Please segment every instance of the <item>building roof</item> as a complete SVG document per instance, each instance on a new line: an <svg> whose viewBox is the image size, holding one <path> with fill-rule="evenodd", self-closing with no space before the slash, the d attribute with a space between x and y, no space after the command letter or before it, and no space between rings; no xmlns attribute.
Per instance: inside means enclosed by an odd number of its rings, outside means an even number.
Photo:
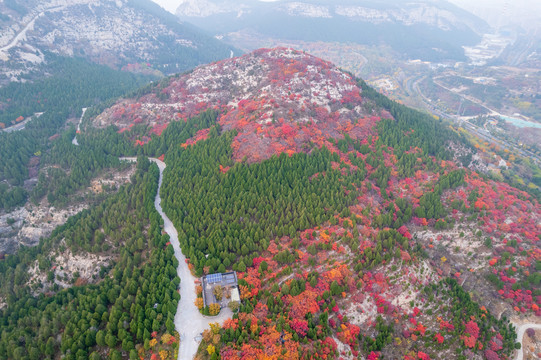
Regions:
<svg viewBox="0 0 541 360"><path fill-rule="evenodd" d="M216 274L211 274L207 275L205 279L208 284L211 284L221 282L223 278L222 273L214 273Z"/></svg>
<svg viewBox="0 0 541 360"><path fill-rule="evenodd" d="M231 289L231 301L241 302L240 301L240 295L237 287Z"/></svg>

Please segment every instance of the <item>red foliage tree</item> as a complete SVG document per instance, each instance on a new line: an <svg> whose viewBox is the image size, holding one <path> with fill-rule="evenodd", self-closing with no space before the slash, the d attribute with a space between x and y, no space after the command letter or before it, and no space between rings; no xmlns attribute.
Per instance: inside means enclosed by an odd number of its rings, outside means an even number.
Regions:
<svg viewBox="0 0 541 360"><path fill-rule="evenodd" d="M489 360L500 360L500 358L497 353L492 350L488 349L484 351L484 354L486 359Z"/></svg>
<svg viewBox="0 0 541 360"><path fill-rule="evenodd" d="M475 339L477 339L479 335L479 328L477 324L477 323L472 320L471 320L465 324L465 332L470 335Z"/></svg>
<svg viewBox="0 0 541 360"><path fill-rule="evenodd" d="M307 320L295 319L294 320L290 321L290 327L299 335L305 337L309 329Z"/></svg>

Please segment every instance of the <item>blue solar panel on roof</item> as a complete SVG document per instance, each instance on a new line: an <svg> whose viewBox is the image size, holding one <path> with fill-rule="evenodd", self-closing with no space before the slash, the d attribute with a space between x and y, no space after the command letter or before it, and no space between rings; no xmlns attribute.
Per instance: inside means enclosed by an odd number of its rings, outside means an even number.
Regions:
<svg viewBox="0 0 541 360"><path fill-rule="evenodd" d="M207 275L206 279L208 283L222 282L222 274L220 273L216 273L218 274L213 274Z"/></svg>

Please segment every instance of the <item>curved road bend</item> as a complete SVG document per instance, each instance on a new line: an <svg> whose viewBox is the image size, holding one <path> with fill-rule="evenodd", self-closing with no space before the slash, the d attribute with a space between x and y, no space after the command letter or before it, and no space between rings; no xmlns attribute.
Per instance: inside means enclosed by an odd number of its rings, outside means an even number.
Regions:
<svg viewBox="0 0 541 360"><path fill-rule="evenodd" d="M516 327L517 331L517 341L521 343L521 349L518 350L518 353L515 359L516 360L523 360L523 347L524 349L523 342L523 338L526 330L530 328L536 329L537 330L541 330L541 324L528 323L520 326Z"/></svg>

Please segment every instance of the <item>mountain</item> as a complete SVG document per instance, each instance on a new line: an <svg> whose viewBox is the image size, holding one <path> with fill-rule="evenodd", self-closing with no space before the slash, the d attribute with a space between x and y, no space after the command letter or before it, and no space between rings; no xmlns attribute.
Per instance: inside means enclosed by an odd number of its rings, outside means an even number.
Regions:
<svg viewBox="0 0 541 360"><path fill-rule="evenodd" d="M69 161L76 168L78 156L92 165L101 157L140 156L130 184L124 186L113 196L75 216L35 246L0 260L0 358L49 358L176 358L180 347L201 343L196 357L204 359L339 359L513 359L522 341L513 325L536 323L541 315L539 242L541 209L538 199L491 176L482 165L484 154L466 141L462 129L389 100L355 77L316 57L288 48L260 49L238 58L223 60L150 84L108 107L101 105L88 110L77 137L81 151L70 151L72 130L56 143L55 159L39 182L54 188L56 170ZM176 277L179 267L197 276L236 270L241 302L224 309L211 328L187 337L196 322L208 324L208 314L221 310L216 301L229 302L230 287L195 287L190 276ZM185 292L187 282L194 302L179 308L179 283ZM160 157L164 176L144 156ZM160 205L173 225L156 211ZM204 307L203 296L215 303ZM169 237L174 226L179 238ZM529 346L524 349L525 357L533 353ZM173 321L188 317L194 321Z"/></svg>
<svg viewBox="0 0 541 360"><path fill-rule="evenodd" d="M236 140L238 151L234 155L237 160L247 156L250 162L268 158L274 153L301 151L309 142L324 141L328 138L333 138L346 131L355 139L366 138L371 134L373 125L382 114L364 102L360 95L361 91L352 76L344 73L331 64L307 54L290 49L280 48L259 50L238 58L229 59L195 69L190 73L176 76L164 82L139 98L122 100L95 118L93 124L103 127L113 124L128 132L134 125L140 124L150 126L150 133L162 132L171 121L193 117L210 107L222 113L219 121L224 130L236 130L240 133ZM151 139L146 137L139 142L143 143ZM274 141L267 141L269 136L273 137Z"/></svg>
<svg viewBox="0 0 541 360"><path fill-rule="evenodd" d="M465 60L462 46L475 44L481 39L480 34L489 30L489 26L482 20L446 1L436 1L426 0L415 2L389 1L384 2L367 0L359 1L344 0L338 1L319 0L301 1L276 1L272 2L215 0L198 1L194 0L184 0L177 9L176 14L183 20L189 21L217 35L226 37L231 33L247 31L258 33L263 38L268 37L286 40L321 41L332 42L350 42L369 45L387 44L409 59L440 60L450 59Z"/></svg>
<svg viewBox="0 0 541 360"><path fill-rule="evenodd" d="M229 57L234 50L189 24L182 24L172 15L151 1L143 0L102 0L98 1L82 0L60 0L36 1L7 0L0 3L0 66L3 82L30 75L46 58L48 52L66 56L78 56L119 69L129 65L140 64L139 67L156 69L164 73L172 73L186 70L199 64Z"/></svg>

